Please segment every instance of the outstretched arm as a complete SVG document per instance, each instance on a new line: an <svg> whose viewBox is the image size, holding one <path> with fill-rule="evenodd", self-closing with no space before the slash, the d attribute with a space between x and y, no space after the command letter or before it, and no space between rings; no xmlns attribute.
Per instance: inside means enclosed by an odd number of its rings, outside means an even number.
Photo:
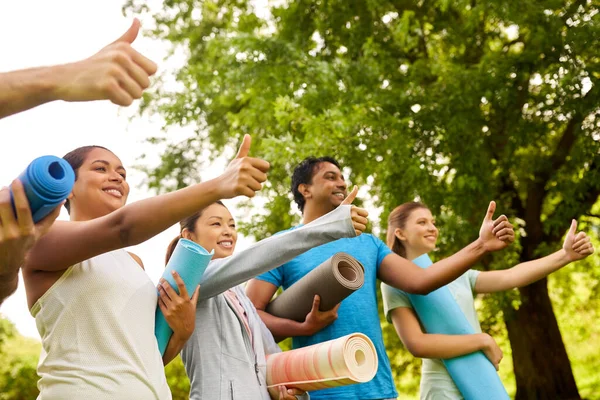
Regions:
<svg viewBox="0 0 600 400"><path fill-rule="evenodd" d="M577 222L573 220L561 249L545 257L519 264L509 269L504 270L488 271L481 272L476 279L475 290L478 293L491 293L525 286L543 278L555 271L574 261L577 261L590 255L594 252L594 248L588 236L583 232L576 233L577 226Z"/></svg>
<svg viewBox="0 0 600 400"><path fill-rule="evenodd" d="M407 349L413 356L421 358L448 359L472 353L481 350L497 369L504 354L490 335L483 333L460 335L430 334L423 332L415 312L411 308L405 307L398 307L388 312L396 331L399 337Z"/></svg>
<svg viewBox="0 0 600 400"><path fill-rule="evenodd" d="M229 165L224 173L217 178L166 194L135 202L105 216L88 221L73 222L57 221L49 231L30 251L24 269L31 271L59 271L84 260L106 252L140 243L159 233L184 218L222 198L230 198L240 195L253 197L267 178L269 163L263 160L247 157L250 147L250 136L246 135L237 156Z"/></svg>
<svg viewBox="0 0 600 400"><path fill-rule="evenodd" d="M54 100L76 101L109 100L118 105L127 106L141 97L143 90L149 86L149 77L157 71L156 64L132 48L131 45L137 36L141 24L136 18L129 29L123 36L107 46L88 59L68 64L46 67L40 67L4 73L0 73L0 118L23 111Z"/></svg>
<svg viewBox="0 0 600 400"><path fill-rule="evenodd" d="M201 282L203 289L200 296L201 300L215 296L230 288L275 268L291 260L297 256L313 248L337 239L356 236L366 228L368 213L364 210L351 205L357 191L356 187L341 206L329 213L299 228L276 235L260 241L248 248L227 258L211 261L204 274Z"/></svg>
<svg viewBox="0 0 600 400"><path fill-rule="evenodd" d="M385 257L380 266L378 274L379 279L391 286L412 294L426 294L456 279L472 266L487 252L496 251L504 248L514 240L514 232L512 226L504 214L495 220L492 219L496 206L493 200L489 206L480 231L480 235L478 239L452 256L442 260L425 269L420 268L410 261L393 253Z"/></svg>

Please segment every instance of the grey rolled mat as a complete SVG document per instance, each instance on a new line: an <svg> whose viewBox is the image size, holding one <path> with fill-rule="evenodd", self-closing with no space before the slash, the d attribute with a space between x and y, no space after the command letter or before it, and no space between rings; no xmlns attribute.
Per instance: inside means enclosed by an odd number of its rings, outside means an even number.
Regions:
<svg viewBox="0 0 600 400"><path fill-rule="evenodd" d="M306 316L311 310L315 294L320 296L320 311L328 311L363 285L364 281L364 268L361 263L347 253L340 252L335 254L310 272L274 299L266 308L267 312L278 317L290 319L300 322L304 321Z"/></svg>

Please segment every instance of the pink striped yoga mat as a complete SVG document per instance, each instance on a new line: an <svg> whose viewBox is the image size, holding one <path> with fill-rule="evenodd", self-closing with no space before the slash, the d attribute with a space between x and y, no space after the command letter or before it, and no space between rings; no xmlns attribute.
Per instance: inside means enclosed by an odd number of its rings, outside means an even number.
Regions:
<svg viewBox="0 0 600 400"><path fill-rule="evenodd" d="M378 367L378 360L375 348L371 340L365 335L361 333L355 333L337 339L298 349L267 355L267 383L268 387L283 385L289 388L296 388L307 391L317 390L366 382L370 381L376 374Z"/></svg>

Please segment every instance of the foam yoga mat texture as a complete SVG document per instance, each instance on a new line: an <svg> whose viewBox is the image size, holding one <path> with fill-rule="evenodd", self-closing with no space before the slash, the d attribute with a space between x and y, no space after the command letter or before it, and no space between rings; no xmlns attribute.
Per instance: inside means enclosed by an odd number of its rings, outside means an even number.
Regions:
<svg viewBox="0 0 600 400"><path fill-rule="evenodd" d="M304 321L306 316L311 310L315 294L320 296L320 311L329 311L336 305L362 286L364 282L364 268L356 259L345 253L340 252L335 254L310 272L278 296L267 306L266 311L271 314L280 317L294 320L300 322Z"/></svg>
<svg viewBox="0 0 600 400"><path fill-rule="evenodd" d="M75 175L73 170L69 163L63 159L55 156L43 156L33 160L23 172L18 177L23 184L25 193L29 203L33 219L36 223L46 216L66 199L71 192L75 179ZM11 191L11 200L14 210L14 202Z"/></svg>
<svg viewBox="0 0 600 400"><path fill-rule="evenodd" d="M179 293L178 286L172 275L172 271L178 272L184 282L189 295L191 296L200 282L203 274L211 259L214 253L214 250L209 253L203 247L192 241L185 239L180 239L178 242L174 251L168 262L162 277L169 282L172 287ZM157 305L155 324L155 334L161 354L164 354L169 340L173 332L166 321L162 312Z"/></svg>
<svg viewBox="0 0 600 400"><path fill-rule="evenodd" d="M289 388L296 388L307 391L317 390L366 382L370 381L376 374L378 367L378 360L376 350L371 340L365 335L361 333L355 333L343 337L302 348L273 354L267 356L267 383L269 387L284 385Z"/></svg>
<svg viewBox="0 0 600 400"><path fill-rule="evenodd" d="M450 359L442 360L452 378L465 400L476 400L480 399L495 400L507 400L509 397L494 367L481 351ZM474 334L475 332L447 287L444 286L424 296L408 294L411 302L423 326L428 333L460 335L465 334ZM421 268L428 268L432 262L426 253L412 261Z"/></svg>

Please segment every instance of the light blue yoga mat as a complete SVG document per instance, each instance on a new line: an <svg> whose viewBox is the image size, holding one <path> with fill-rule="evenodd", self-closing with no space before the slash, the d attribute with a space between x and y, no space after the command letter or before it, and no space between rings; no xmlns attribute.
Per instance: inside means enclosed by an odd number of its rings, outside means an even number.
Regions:
<svg viewBox="0 0 600 400"><path fill-rule="evenodd" d="M57 207L62 201L66 199L71 192L75 179L75 174L69 163L64 159L54 156L43 156L33 160L25 170L18 177L23 184L25 193L28 200L34 222L37 223ZM11 191L11 201L14 211L14 201Z"/></svg>
<svg viewBox="0 0 600 400"><path fill-rule="evenodd" d="M172 275L172 271L178 272L184 282L189 295L192 296L200 282L203 274L211 259L214 253L213 249L209 254L203 247L192 241L182 238L178 242L174 251L168 262L162 277L170 283L177 293L179 293L179 289ZM155 334L161 354L164 354L170 338L173 333L159 307L157 305L155 321Z"/></svg>
<svg viewBox="0 0 600 400"><path fill-rule="evenodd" d="M442 360L448 371L465 400L503 400L510 399L493 365L482 352L477 352L450 359ZM411 302L421 322L427 333L438 334L453 334L457 335L474 334L475 332L447 287L443 286L427 295L420 295L408 294ZM432 263L428 255L424 254L412 261L421 268L428 268Z"/></svg>

